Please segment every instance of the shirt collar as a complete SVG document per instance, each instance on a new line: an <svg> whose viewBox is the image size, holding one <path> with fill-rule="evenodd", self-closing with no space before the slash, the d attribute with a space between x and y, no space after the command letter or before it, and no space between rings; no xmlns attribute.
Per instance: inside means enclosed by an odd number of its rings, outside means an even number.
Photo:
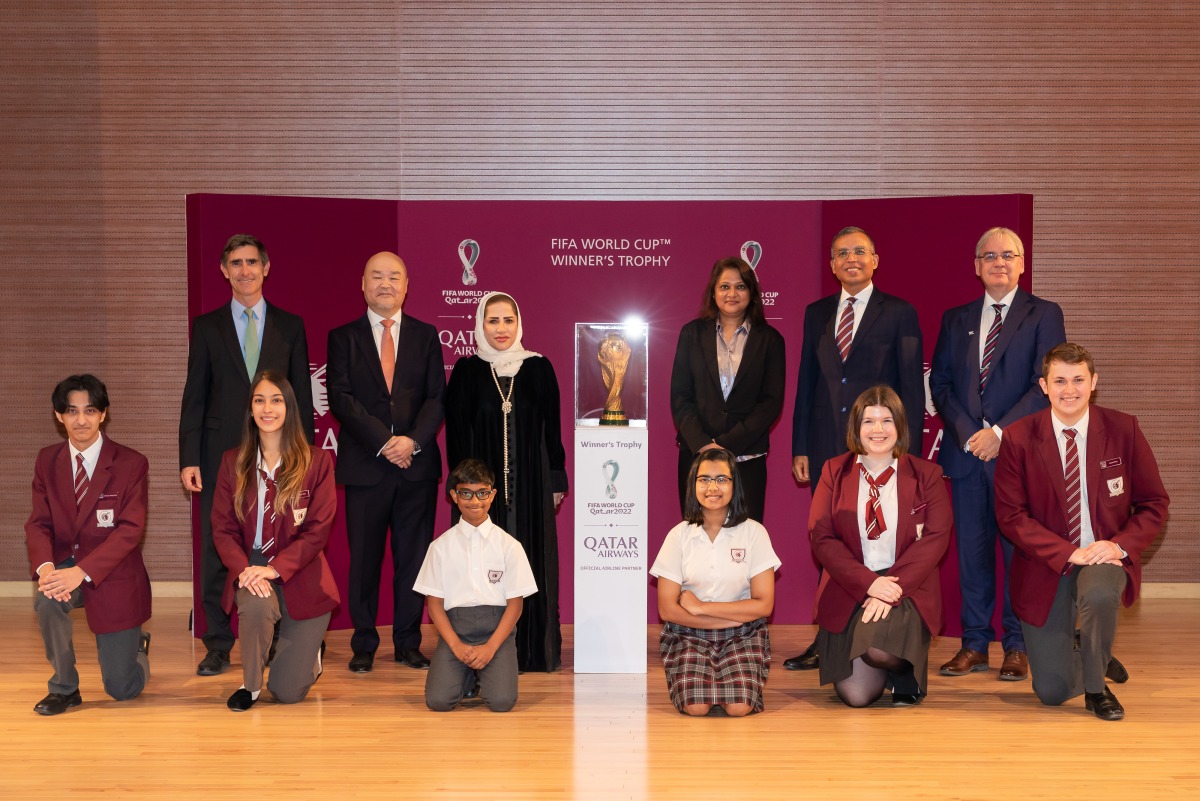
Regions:
<svg viewBox="0 0 1200 801"><path fill-rule="evenodd" d="M886 471L890 467L895 468L898 464L898 459L894 456L891 461L878 471L873 472L867 469L867 471L873 479L877 479L879 475ZM856 463L865 467L863 464L862 455L861 454L856 457Z"/></svg>
<svg viewBox="0 0 1200 801"><path fill-rule="evenodd" d="M460 526L463 533L468 536L475 534L486 540L496 527L489 517L484 520L481 525L477 527L470 524L464 519L460 518L458 525Z"/></svg>
<svg viewBox="0 0 1200 801"><path fill-rule="evenodd" d="M840 293L839 302L839 306L844 306L848 297L856 297L856 304L861 303L865 305L869 300L873 292L873 281L868 286L863 289L856 295L852 295L843 288Z"/></svg>
<svg viewBox="0 0 1200 801"><path fill-rule="evenodd" d="M1059 420L1052 409L1050 415L1056 438L1063 438L1063 430L1067 428L1073 428L1077 433L1077 438L1086 439L1090 414L1090 403L1088 408L1080 419L1075 424L1068 426Z"/></svg>
<svg viewBox="0 0 1200 801"><path fill-rule="evenodd" d="M282 460L273 467L269 467L265 464L261 450L259 450L257 454L256 464L258 469L266 473L268 477L274 479L274 474Z"/></svg>
<svg viewBox="0 0 1200 801"><path fill-rule="evenodd" d="M74 464L78 455L82 454L85 463L90 466L96 464L103 442L103 435L98 433L96 441L82 451L77 450L72 443L68 443L71 454L71 460Z"/></svg>
<svg viewBox="0 0 1200 801"><path fill-rule="evenodd" d="M742 322L735 331L735 333L740 332L748 333L751 328L751 324L747 316L745 317ZM715 321L715 328L719 335L722 333L722 327L719 317Z"/></svg>
<svg viewBox="0 0 1200 801"><path fill-rule="evenodd" d="M367 312L368 319L372 327L379 326L384 318L383 316L378 314L368 307ZM399 327L402 315L402 311L398 310L392 318L396 322L393 329L394 333Z"/></svg>
<svg viewBox="0 0 1200 801"><path fill-rule="evenodd" d="M240 319L247 309L252 309L255 313L256 319L261 322L264 318L265 310L265 297L261 295L259 299L252 307L245 307L235 299L232 299L230 306L235 319Z"/></svg>
<svg viewBox="0 0 1200 801"><path fill-rule="evenodd" d="M1015 287L999 300L993 300L990 294L985 293L983 300L985 308L998 303L1002 304L1006 309L1011 307L1014 299L1019 287Z"/></svg>

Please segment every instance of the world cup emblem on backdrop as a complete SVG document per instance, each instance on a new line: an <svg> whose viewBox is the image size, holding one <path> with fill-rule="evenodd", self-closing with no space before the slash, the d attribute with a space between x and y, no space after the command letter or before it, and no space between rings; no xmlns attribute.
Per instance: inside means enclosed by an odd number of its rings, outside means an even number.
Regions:
<svg viewBox="0 0 1200 801"><path fill-rule="evenodd" d="M601 469L607 483L605 491L606 496L610 499L615 499L618 494L615 480L619 472L619 465L617 461L613 460L608 460L602 464Z"/></svg>
<svg viewBox="0 0 1200 801"><path fill-rule="evenodd" d="M760 243L754 240L748 240L741 245L740 254L741 258L749 264L752 270L756 270L762 256L762 247Z"/></svg>
<svg viewBox="0 0 1200 801"><path fill-rule="evenodd" d="M477 282L477 277L474 268L480 253L480 247L478 242L472 239L464 239L458 246L458 255L463 268L462 279L463 286L474 286Z"/></svg>

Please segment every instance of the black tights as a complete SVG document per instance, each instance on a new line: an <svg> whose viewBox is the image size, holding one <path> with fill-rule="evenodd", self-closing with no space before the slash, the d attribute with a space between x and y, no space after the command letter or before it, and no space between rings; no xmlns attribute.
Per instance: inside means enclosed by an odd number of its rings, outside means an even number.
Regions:
<svg viewBox="0 0 1200 801"><path fill-rule="evenodd" d="M858 708L869 706L879 699L884 691L889 673L902 674L912 671L913 665L908 661L876 648L869 648L864 654L852 662L852 675L846 679L835 683L834 690L847 706Z"/></svg>

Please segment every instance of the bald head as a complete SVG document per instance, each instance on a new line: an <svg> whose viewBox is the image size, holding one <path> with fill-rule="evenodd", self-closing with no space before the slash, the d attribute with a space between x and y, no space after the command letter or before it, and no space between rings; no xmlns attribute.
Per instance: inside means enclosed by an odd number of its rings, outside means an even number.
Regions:
<svg viewBox="0 0 1200 801"><path fill-rule="evenodd" d="M386 318L392 318L400 309L407 294L408 280L406 266L399 256L390 252L379 252L367 260L362 281L362 288L366 304L378 314Z"/></svg>

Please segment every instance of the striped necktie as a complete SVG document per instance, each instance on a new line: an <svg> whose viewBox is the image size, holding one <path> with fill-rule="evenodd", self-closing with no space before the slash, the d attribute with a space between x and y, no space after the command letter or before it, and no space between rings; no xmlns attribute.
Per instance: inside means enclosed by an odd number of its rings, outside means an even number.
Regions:
<svg viewBox="0 0 1200 801"><path fill-rule="evenodd" d="M846 299L846 304L841 316L836 334L836 343L842 362L846 361L852 340L854 317L853 307L856 299L852 296Z"/></svg>
<svg viewBox="0 0 1200 801"><path fill-rule="evenodd" d="M1073 545L1079 546L1081 541L1081 481L1078 448L1075 438L1077 434L1076 429L1066 428L1062 431L1066 438L1064 473L1067 503L1066 508L1069 539Z"/></svg>
<svg viewBox="0 0 1200 801"><path fill-rule="evenodd" d="M870 475L865 466L860 463L860 470L869 487L869 495L865 508L865 524L868 540L878 540L882 532L886 531L886 524L880 502L880 488L886 485L895 472L894 466L890 466L881 473L878 478L874 478Z"/></svg>
<svg viewBox="0 0 1200 801"><path fill-rule="evenodd" d="M983 355L980 366L980 392L982 393L986 386L992 364L995 349L1003 323L1003 314L1004 304L991 304L996 314L986 336Z"/></svg>
<svg viewBox="0 0 1200 801"><path fill-rule="evenodd" d="M83 454L76 454L76 461L77 465L74 476L74 488L77 507L82 505L82 502L87 492L90 482L84 463Z"/></svg>

